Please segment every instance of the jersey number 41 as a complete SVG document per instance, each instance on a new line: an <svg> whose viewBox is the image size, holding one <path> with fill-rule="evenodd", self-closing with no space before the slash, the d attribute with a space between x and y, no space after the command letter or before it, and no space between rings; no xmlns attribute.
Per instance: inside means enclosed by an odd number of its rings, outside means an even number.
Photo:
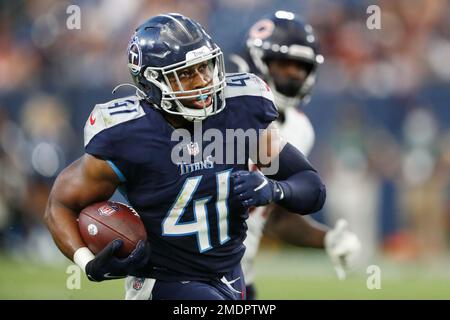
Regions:
<svg viewBox="0 0 450 320"><path fill-rule="evenodd" d="M194 220L189 222L179 222L184 213L186 207L191 200L203 177L201 176L187 178L184 184L174 203L162 223L162 236L177 236L196 235L199 251L203 252L212 248L211 244L207 210L207 204L210 200L211 196L199 199L193 201L193 210ZM215 206L217 214L219 240L222 245L230 239L228 232L228 209L227 202L229 194L229 184L231 169L216 173L217 199Z"/></svg>

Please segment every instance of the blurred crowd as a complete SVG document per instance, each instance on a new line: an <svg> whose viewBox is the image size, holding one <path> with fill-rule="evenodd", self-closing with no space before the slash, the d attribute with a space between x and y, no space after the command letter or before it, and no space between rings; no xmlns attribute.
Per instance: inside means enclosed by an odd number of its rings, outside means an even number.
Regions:
<svg viewBox="0 0 450 320"><path fill-rule="evenodd" d="M179 12L198 20L228 54L243 44L238 40L250 25L263 15L279 9L292 10L304 16L315 29L325 61L319 72L319 77L311 102L303 111L311 118L318 136L312 158L325 178L328 188L327 206L316 218L331 225L339 217L347 217L351 227L363 240L365 262L380 253L394 259L432 261L448 255L450 236L450 111L450 6L447 0L383 0L375 1L339 0L293 1L245 0L177 0L153 1L101 0L93 1L20 0L0 2L0 251L26 255L48 261L53 259L51 240L41 222L51 184L60 170L83 153L82 129L94 103L110 100L112 87L131 81L126 64L126 47L134 28L148 17L163 12ZM365 24L369 14L365 11L371 3L381 8L381 30L369 30ZM66 25L67 6L77 4L81 10L81 29L69 30Z"/></svg>

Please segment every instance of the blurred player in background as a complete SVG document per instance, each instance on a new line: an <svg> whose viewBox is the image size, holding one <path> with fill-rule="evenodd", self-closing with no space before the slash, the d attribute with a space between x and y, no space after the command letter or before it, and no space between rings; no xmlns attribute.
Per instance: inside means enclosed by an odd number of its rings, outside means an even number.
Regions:
<svg viewBox="0 0 450 320"><path fill-rule="evenodd" d="M307 24L298 16L292 12L278 11L267 18L262 18L251 27L246 38L246 47L243 55L231 54L227 65L228 71L239 72L250 72L261 76L269 85L273 92L280 116L277 121L282 136L301 151L307 157L313 147L315 135L313 127L307 116L298 109L307 103L315 81L317 69L324 59L318 52L318 45L311 26ZM255 276L254 263L263 231L291 244L302 247L325 248L333 263L339 278L344 279L347 271L351 268L360 250L360 243L356 235L348 230L346 220L340 219L336 224L335 228L330 230L325 226L305 217L295 214L290 214L287 210L275 205L253 209L247 222L249 230L245 241L246 251L242 260L242 264L247 286L247 299L254 299L256 295L254 285Z"/></svg>
<svg viewBox="0 0 450 320"><path fill-rule="evenodd" d="M197 22L178 14L162 14L148 20L136 29L128 48L128 65L137 90L135 95L96 105L85 125L85 155L67 168L58 176L49 199L45 220L60 250L82 268L91 281L99 281L130 276L126 282L126 299L245 299L245 285L240 263L245 250L244 241L249 208L262 206L275 202L290 211L305 214L321 210L325 200L325 188L317 172L297 149L280 138L272 123L278 115L270 88L256 76L251 74L233 74L225 76L225 69L221 50ZM134 252L124 259L117 258L114 254L123 244L116 239L94 257L81 239L76 219L79 212L88 205L109 199L119 186L124 191L130 204L139 213L147 231L151 252L148 243L140 242ZM223 160L199 152L209 145L201 138L207 129L213 129L224 135L227 130L255 130L259 135L253 146L235 141L222 141ZM259 171L247 171L252 149L265 150L269 161L277 160L280 168L268 178ZM173 150L189 155L178 162L173 159ZM261 168L261 159L259 154L251 159ZM181 142L173 139L173 133L182 138ZM244 155L243 162L237 159L239 153ZM201 130L199 139L193 133L197 130Z"/></svg>

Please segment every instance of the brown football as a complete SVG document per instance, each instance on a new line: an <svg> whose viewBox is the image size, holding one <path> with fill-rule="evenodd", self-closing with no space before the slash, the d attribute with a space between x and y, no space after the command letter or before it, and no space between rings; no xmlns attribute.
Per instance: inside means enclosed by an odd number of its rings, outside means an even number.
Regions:
<svg viewBox="0 0 450 320"><path fill-rule="evenodd" d="M123 239L123 245L117 253L117 256L122 258L128 256L135 248L139 240L146 240L147 236L145 228L139 216L134 209L120 202L109 201L105 201L90 205L81 211L78 219L80 232L83 240L91 251L96 254L100 251L114 239Z"/></svg>

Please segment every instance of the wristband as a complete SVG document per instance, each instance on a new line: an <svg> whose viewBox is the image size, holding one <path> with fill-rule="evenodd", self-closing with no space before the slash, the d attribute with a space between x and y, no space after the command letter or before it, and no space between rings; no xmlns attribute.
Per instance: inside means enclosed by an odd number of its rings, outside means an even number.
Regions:
<svg viewBox="0 0 450 320"><path fill-rule="evenodd" d="M84 271L82 272L86 272L85 268L86 268L87 263L89 262L95 258L94 254L86 247L81 247L75 251L73 258L73 261Z"/></svg>

